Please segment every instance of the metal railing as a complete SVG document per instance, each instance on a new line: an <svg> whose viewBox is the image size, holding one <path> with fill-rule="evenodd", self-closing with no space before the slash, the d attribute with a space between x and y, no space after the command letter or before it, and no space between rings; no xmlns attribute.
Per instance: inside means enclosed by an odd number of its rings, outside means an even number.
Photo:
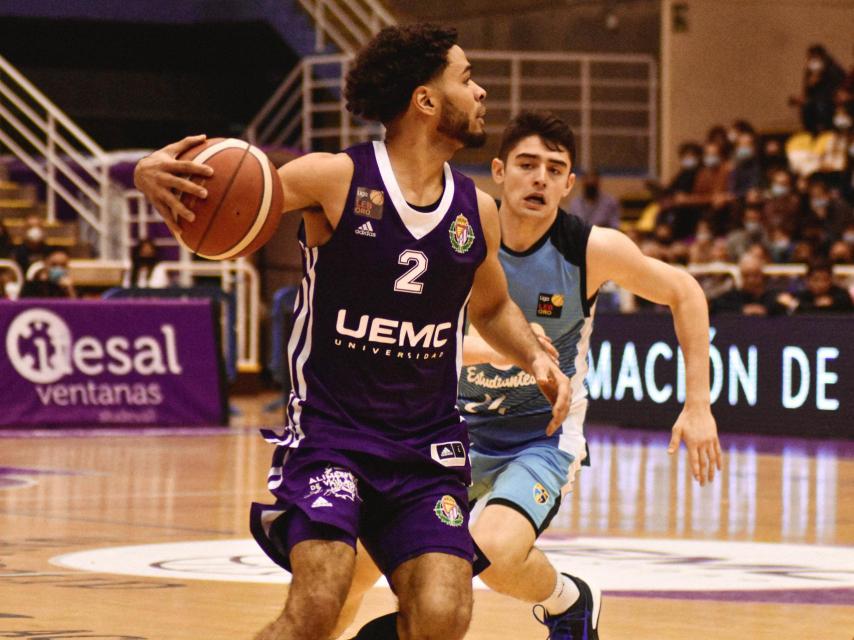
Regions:
<svg viewBox="0 0 854 640"><path fill-rule="evenodd" d="M300 4L313 18L315 26L315 52L325 51L327 43L331 41L342 52L352 54L383 27L396 24L395 18L376 0L300 0Z"/></svg>
<svg viewBox="0 0 854 640"><path fill-rule="evenodd" d="M109 241L115 222L108 214L111 194L108 159L103 149L96 143L3 57L0 55L0 145L8 149L45 183L47 216L49 221L56 219L57 197L65 202L97 232L99 252L102 257L113 258L120 248Z"/></svg>
<svg viewBox="0 0 854 640"><path fill-rule="evenodd" d="M658 154L657 65L652 56L623 54L591 54L474 50L466 52L475 67L475 79L491 93L487 101L487 131L494 134L502 131L507 121L524 109L550 110L563 117L574 127L579 143L577 164L586 169L594 166L631 171L649 176L656 175ZM361 121L348 112L343 98L345 80L351 57L344 54L305 57L293 70L248 126L244 135L255 145L296 146L304 151L340 149L355 143L382 136L382 126Z"/></svg>
<svg viewBox="0 0 854 640"><path fill-rule="evenodd" d="M260 285L259 274L253 265L242 258L235 261L201 262L161 261L154 267L151 278L168 280L168 274L173 273L188 276L213 276L219 278L222 291L229 293L234 292L236 299L235 325L237 353L237 366L240 371L255 372L260 371L259 350L260 305Z"/></svg>
<svg viewBox="0 0 854 640"><path fill-rule="evenodd" d="M700 264L691 264L686 267L687 271L695 276L712 275L725 275L731 277L736 287L742 287L742 278L740 270L736 264L719 262ZM799 263L787 263L785 264L771 264L763 266L763 272L766 276L774 278L792 278L805 276L807 272L807 265ZM838 265L833 265L833 278L847 278L854 279L854 265Z"/></svg>

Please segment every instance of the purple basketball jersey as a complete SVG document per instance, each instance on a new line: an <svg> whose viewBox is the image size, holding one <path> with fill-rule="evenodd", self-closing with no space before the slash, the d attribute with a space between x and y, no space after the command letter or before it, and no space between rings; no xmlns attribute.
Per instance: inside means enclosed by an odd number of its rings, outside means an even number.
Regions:
<svg viewBox="0 0 854 640"><path fill-rule="evenodd" d="M293 387L288 406L289 432L283 443L363 452L402 462L432 460L467 475L467 438L456 404L466 307L475 272L487 253L472 180L444 165L444 192L436 210L426 213L407 205L392 170L384 142L359 144L345 151L356 165L343 215L329 242L317 248L302 246L304 275L295 306L294 324L288 350Z"/></svg>

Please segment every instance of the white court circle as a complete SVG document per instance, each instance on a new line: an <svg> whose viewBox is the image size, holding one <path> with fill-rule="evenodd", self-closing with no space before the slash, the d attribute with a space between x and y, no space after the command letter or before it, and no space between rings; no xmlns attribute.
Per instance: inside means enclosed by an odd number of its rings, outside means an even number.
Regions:
<svg viewBox="0 0 854 640"><path fill-rule="evenodd" d="M854 589L854 547L696 540L598 537L548 538L538 544L558 570L587 576L607 591L665 591L688 592L823 589ZM230 539L103 548L64 554L51 559L51 564L78 570L156 578L287 584L290 576L266 557L252 539ZM477 579L475 587L486 587Z"/></svg>

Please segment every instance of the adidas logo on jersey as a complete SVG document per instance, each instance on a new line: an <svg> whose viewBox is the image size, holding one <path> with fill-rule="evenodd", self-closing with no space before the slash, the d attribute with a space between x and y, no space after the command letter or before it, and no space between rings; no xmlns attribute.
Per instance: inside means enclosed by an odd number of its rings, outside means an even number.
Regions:
<svg viewBox="0 0 854 640"><path fill-rule="evenodd" d="M369 237L376 237L376 234L370 221L367 221L355 229L355 233L358 235L361 235Z"/></svg>
<svg viewBox="0 0 854 640"><path fill-rule="evenodd" d="M325 507L331 507L334 505L322 496L319 496L311 505L312 508Z"/></svg>

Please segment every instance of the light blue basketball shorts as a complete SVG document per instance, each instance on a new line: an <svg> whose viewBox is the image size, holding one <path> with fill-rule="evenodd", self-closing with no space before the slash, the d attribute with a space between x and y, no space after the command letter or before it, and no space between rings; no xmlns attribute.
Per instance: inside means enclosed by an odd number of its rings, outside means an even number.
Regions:
<svg viewBox="0 0 854 640"><path fill-rule="evenodd" d="M544 531L558 510L562 493L570 489L580 462L571 454L553 445L534 445L514 454L489 455L470 448L473 485L469 489L470 503L476 500L483 504L502 504L518 511L528 518L538 536Z"/></svg>

